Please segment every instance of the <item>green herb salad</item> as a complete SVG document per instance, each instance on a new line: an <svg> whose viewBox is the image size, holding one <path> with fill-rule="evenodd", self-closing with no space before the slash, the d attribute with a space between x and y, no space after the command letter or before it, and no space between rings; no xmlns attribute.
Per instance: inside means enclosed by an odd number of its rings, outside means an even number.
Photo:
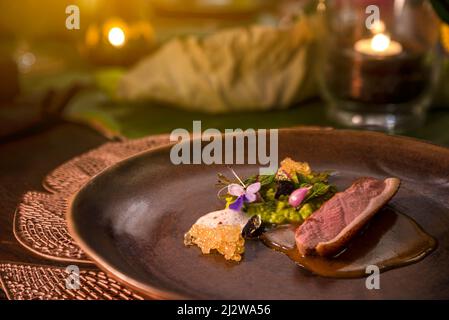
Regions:
<svg viewBox="0 0 449 320"><path fill-rule="evenodd" d="M227 178L223 175L219 174L219 184L227 186L227 193L219 196L226 201L226 208L229 208L245 212L249 216L258 215L264 223L274 224L301 223L335 194L337 190L333 185L329 184L329 172L313 172L307 163L297 162L289 158L285 158L281 163L281 165L276 173L271 175L256 175L243 180L237 177L239 181L233 181Z"/></svg>

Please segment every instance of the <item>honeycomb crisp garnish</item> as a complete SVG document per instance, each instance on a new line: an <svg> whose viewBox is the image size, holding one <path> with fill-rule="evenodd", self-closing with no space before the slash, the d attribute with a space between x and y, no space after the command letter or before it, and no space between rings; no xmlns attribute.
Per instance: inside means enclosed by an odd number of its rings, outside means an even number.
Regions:
<svg viewBox="0 0 449 320"><path fill-rule="evenodd" d="M240 261L244 252L244 245L245 241L241 234L241 227L237 225L219 225L214 228L197 224L195 224L185 235L184 242L186 246L195 244L201 249L203 254L209 254L212 250L216 250L228 260Z"/></svg>
<svg viewBox="0 0 449 320"><path fill-rule="evenodd" d="M285 159L281 161L281 166L278 170L283 171L288 174L291 175L297 172L304 174L310 174L311 170L309 164L305 162L297 162L293 160L290 158L285 158Z"/></svg>

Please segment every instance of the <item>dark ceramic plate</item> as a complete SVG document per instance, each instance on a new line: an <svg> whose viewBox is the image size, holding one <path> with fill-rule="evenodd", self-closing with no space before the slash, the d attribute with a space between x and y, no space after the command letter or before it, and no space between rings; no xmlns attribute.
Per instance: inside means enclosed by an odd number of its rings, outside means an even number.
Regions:
<svg viewBox="0 0 449 320"><path fill-rule="evenodd" d="M415 264L381 273L381 290L366 290L365 279L334 279L315 276L296 266L287 256L269 249L260 242L248 240L243 262L239 264L227 262L219 254L202 255L197 247L186 248L183 244L183 235L201 215L224 206L216 197L216 173L227 171L223 165L171 165L168 146L130 158L100 174L84 187L73 200L68 218L70 232L86 252L101 268L150 297L163 298L258 299L345 299L398 298L449 298L449 149L402 137L393 137L378 133L332 130L281 130L279 134L279 158L290 156L295 159L309 162L315 170L337 170L333 182L342 189L350 185L352 180L360 176L386 177L395 176L402 180L401 188L389 205L412 217L430 234L438 240L438 248L423 260ZM243 165L234 167L242 177L257 172L257 166Z"/></svg>

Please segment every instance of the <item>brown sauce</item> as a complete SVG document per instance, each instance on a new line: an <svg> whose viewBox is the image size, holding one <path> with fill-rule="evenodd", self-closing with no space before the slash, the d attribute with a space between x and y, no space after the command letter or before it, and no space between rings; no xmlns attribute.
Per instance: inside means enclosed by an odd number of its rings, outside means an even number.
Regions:
<svg viewBox="0 0 449 320"><path fill-rule="evenodd" d="M261 236L261 240L269 247L285 254L300 266L320 276L340 278L351 278L367 276L365 268L369 265L376 265L382 271L388 270L416 262L422 259L436 248L437 243L435 239L425 232L414 220L403 214L394 211L390 208L386 207L373 217L371 221L361 233L351 240L347 247L336 256L327 258L316 256L303 256L297 251L294 236L295 226L281 226L268 231Z"/></svg>

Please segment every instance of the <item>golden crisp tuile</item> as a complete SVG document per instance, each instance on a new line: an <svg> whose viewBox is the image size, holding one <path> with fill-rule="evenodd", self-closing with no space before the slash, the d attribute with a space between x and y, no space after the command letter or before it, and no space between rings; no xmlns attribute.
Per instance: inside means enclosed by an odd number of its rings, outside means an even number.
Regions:
<svg viewBox="0 0 449 320"><path fill-rule="evenodd" d="M245 241L241 234L241 228L237 225L220 225L215 228L195 224L185 235L184 242L185 246L196 245L201 249L203 254L209 254L212 250L216 250L225 257L226 260L240 261L244 252L244 245Z"/></svg>
<svg viewBox="0 0 449 320"><path fill-rule="evenodd" d="M300 173L305 175L309 175L312 172L310 167L308 163L304 162L297 162L288 157L281 161L281 165L279 169L277 174L278 178L280 177L284 177L285 173L288 177L292 177L295 173Z"/></svg>

